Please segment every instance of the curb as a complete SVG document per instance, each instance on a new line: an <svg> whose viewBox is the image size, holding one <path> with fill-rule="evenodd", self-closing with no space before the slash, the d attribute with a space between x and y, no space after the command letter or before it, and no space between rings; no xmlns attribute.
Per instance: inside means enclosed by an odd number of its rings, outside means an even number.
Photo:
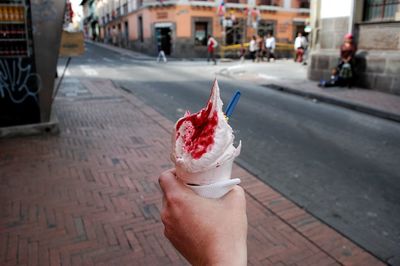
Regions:
<svg viewBox="0 0 400 266"><path fill-rule="evenodd" d="M302 96L302 97L315 99L326 103L342 107L352 110L367 114L395 122L400 123L400 114L391 113L367 106L349 101L341 100L325 96L315 93L301 91L285 86L274 84L266 84L261 86L278 91L280 91L295 95Z"/></svg>
<svg viewBox="0 0 400 266"><path fill-rule="evenodd" d="M41 123L24 125L19 125L7 127L0 128L0 138L8 138L19 137L39 135L47 134L48 135L56 135L60 133L59 121L54 113L51 116L50 121Z"/></svg>

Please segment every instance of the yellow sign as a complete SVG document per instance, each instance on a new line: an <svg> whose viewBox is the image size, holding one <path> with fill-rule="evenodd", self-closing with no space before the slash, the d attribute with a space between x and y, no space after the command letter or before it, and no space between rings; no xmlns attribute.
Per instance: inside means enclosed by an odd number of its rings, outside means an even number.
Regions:
<svg viewBox="0 0 400 266"><path fill-rule="evenodd" d="M60 49L59 54L60 52L60 56L65 57L70 57L79 56L83 54L84 52L84 37L83 32L71 32L63 31L62 34Z"/></svg>

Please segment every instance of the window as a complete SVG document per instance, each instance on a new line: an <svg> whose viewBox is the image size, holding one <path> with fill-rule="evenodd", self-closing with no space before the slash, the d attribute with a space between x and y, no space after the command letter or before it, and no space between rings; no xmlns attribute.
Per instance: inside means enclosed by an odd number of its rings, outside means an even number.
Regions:
<svg viewBox="0 0 400 266"><path fill-rule="evenodd" d="M238 0L226 0L227 3L240 3L240 1Z"/></svg>
<svg viewBox="0 0 400 266"><path fill-rule="evenodd" d="M126 14L128 14L128 5L126 2L123 6L123 12L124 16Z"/></svg>
<svg viewBox="0 0 400 266"><path fill-rule="evenodd" d="M274 35L275 22L273 21L260 20L258 24L258 30L257 34L261 36L264 36L268 34L269 32L272 35Z"/></svg>
<svg viewBox="0 0 400 266"><path fill-rule="evenodd" d="M398 0L366 0L365 2L364 19L366 21L381 21L394 20L396 15L396 12L400 12L400 1Z"/></svg>
<svg viewBox="0 0 400 266"><path fill-rule="evenodd" d="M194 24L195 29L194 33L195 43L196 46L205 46L207 45L208 27L208 22L195 22L195 26Z"/></svg>
<svg viewBox="0 0 400 266"><path fill-rule="evenodd" d="M310 1L308 0L299 0L299 8L304 8L309 9L310 7Z"/></svg>
<svg viewBox="0 0 400 266"><path fill-rule="evenodd" d="M232 24L230 25L225 28L226 32L226 35L225 42L227 45L238 44L242 42L243 42L243 38L244 34L245 26L246 21L243 19L236 19L236 20L229 24Z"/></svg>

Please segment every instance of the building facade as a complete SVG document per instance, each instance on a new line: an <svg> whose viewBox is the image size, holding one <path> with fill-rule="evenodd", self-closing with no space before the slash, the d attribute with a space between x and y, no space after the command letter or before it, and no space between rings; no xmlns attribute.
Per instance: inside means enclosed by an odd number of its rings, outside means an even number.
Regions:
<svg viewBox="0 0 400 266"><path fill-rule="evenodd" d="M358 48L355 63L356 78L357 85L366 88L379 90L396 94L400 94L400 1L384 0L337 0L333 1L329 0L314 0L311 4L312 43L311 62L308 73L310 79L317 80L329 77L331 68L337 65L339 57L339 48L343 41L343 36L348 33L352 33Z"/></svg>
<svg viewBox="0 0 400 266"><path fill-rule="evenodd" d="M303 32L306 21L309 16L309 1L301 0L231 0L219 1L163 0L85 0L84 5L88 5L87 9L94 7L94 15L85 21L87 25L92 25L93 21L97 21L99 29L97 40L149 54L156 54L159 47L168 55L176 57L204 57L206 53L207 35L213 35L221 45L227 45L248 42L253 35L264 35L268 32L273 33L278 41L288 43L292 42L298 30Z"/></svg>

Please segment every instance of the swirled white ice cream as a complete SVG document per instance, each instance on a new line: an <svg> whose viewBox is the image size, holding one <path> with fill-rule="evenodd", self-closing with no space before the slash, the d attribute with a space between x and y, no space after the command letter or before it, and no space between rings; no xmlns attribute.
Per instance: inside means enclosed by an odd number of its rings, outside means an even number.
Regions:
<svg viewBox="0 0 400 266"><path fill-rule="evenodd" d="M234 158L240 154L241 143L236 149L233 144L234 138L232 129L228 123L222 110L223 105L217 81L215 80L212 88L210 97L205 108L194 114L187 113L177 121L173 135L173 150L171 155L172 159L176 166L177 175L181 180L187 184L198 185L209 185L231 179L232 165Z"/></svg>

